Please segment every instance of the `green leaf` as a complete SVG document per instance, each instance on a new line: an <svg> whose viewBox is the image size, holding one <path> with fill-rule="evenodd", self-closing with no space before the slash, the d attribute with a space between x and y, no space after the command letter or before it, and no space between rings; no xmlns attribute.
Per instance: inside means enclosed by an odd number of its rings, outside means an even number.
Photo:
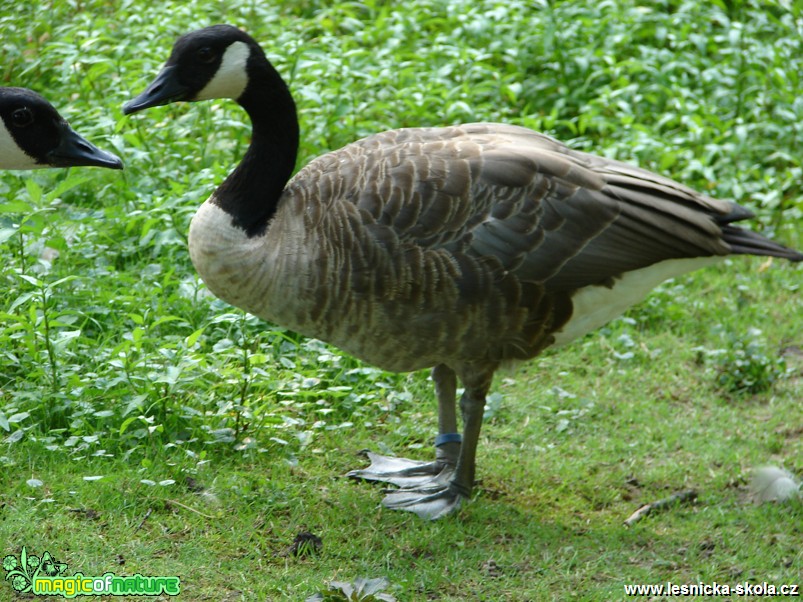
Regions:
<svg viewBox="0 0 803 602"><path fill-rule="evenodd" d="M30 413L26 411L27 412L19 412L12 415L7 419L8 423L14 424L23 422L25 420L30 417Z"/></svg>
<svg viewBox="0 0 803 602"><path fill-rule="evenodd" d="M38 288L44 288L44 283L36 277L25 274L18 274L19 277L27 282L32 285Z"/></svg>
<svg viewBox="0 0 803 602"><path fill-rule="evenodd" d="M118 435L123 435L131 424L140 418L137 416L131 416L123 421L118 430Z"/></svg>
<svg viewBox="0 0 803 602"><path fill-rule="evenodd" d="M26 189L32 202L37 205L39 204L43 196L42 189L36 182L33 178L28 178L30 179L26 179L25 184Z"/></svg>
<svg viewBox="0 0 803 602"><path fill-rule="evenodd" d="M18 233L19 229L16 227L11 227L7 228L0 228L0 244L5 242L16 234Z"/></svg>
<svg viewBox="0 0 803 602"><path fill-rule="evenodd" d="M174 316L169 315L165 316L159 318L153 322L152 327L156 327L163 324L175 321L181 320L181 318Z"/></svg>
<svg viewBox="0 0 803 602"><path fill-rule="evenodd" d="M35 209L26 201L19 199L14 199L12 200L5 200L0 203L0 214L29 214Z"/></svg>
<svg viewBox="0 0 803 602"><path fill-rule="evenodd" d="M77 279L78 277L74 275L69 275L52 282L48 287L52 289L57 287L64 283L73 281Z"/></svg>
<svg viewBox="0 0 803 602"><path fill-rule="evenodd" d="M8 310L9 313L14 312L15 309L21 305L26 303L37 294L29 291L28 293L24 293L20 295L13 301Z"/></svg>
<svg viewBox="0 0 803 602"><path fill-rule="evenodd" d="M193 347L203 333L206 327L201 327L185 338L185 343L187 347Z"/></svg>
<svg viewBox="0 0 803 602"><path fill-rule="evenodd" d="M71 171L68 176L68 177L59 182L46 196L47 201L50 202L64 194L64 193L85 183L91 181L91 176L75 171Z"/></svg>
<svg viewBox="0 0 803 602"><path fill-rule="evenodd" d="M389 594L379 593L388 586L388 581L383 578L369 579L357 578L354 583L333 581L328 584L329 591L322 593L317 593L307 598L305 602L396 602L396 598Z"/></svg>

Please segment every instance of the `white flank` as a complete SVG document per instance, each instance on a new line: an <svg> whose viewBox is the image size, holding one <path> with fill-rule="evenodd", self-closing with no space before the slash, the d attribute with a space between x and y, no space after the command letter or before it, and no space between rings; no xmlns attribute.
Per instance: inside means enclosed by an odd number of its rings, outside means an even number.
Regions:
<svg viewBox="0 0 803 602"><path fill-rule="evenodd" d="M12 136L5 126L5 123L0 118L0 169L31 169L45 167L45 165L37 163L35 159L20 149Z"/></svg>
<svg viewBox="0 0 803 602"><path fill-rule="evenodd" d="M241 41L236 41L226 49L220 66L211 81L200 91L194 100L202 100L224 98L238 99L244 92L248 83L247 64L250 53L249 45Z"/></svg>
<svg viewBox="0 0 803 602"><path fill-rule="evenodd" d="M616 281L612 288L601 286L587 286L576 292L572 298L573 312L571 319L561 330L555 333L555 346L563 345L592 331L620 315L630 307L644 299L655 286L668 279L722 261L725 257L719 256L667 260L647 267L626 273Z"/></svg>

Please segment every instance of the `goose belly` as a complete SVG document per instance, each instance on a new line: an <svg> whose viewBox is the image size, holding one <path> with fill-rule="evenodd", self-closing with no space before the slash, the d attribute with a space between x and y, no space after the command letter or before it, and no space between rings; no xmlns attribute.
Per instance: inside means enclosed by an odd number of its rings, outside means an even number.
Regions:
<svg viewBox="0 0 803 602"><path fill-rule="evenodd" d="M666 280L722 261L724 256L710 256L669 260L660 262L640 269L625 273L610 287L595 285L582 288L575 292L571 298L573 309L571 318L561 329L553 334L556 346L564 345L592 331L624 313L627 309L643 300L655 286Z"/></svg>

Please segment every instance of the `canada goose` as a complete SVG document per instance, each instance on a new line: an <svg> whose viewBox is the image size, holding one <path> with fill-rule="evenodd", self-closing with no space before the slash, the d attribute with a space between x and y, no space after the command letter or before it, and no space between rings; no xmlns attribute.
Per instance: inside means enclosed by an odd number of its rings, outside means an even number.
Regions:
<svg viewBox="0 0 803 602"><path fill-rule="evenodd" d="M52 105L40 95L28 89L15 87L0 87L0 169L18 170L53 167L94 166L118 169L123 167L121 160L113 154L98 149L74 131Z"/></svg>
<svg viewBox="0 0 803 602"><path fill-rule="evenodd" d="M218 24L179 37L165 66L145 91L123 106L126 114L176 101L228 98L236 100L252 118L252 142L241 163L198 210L189 229L190 258L210 290L220 298L266 320L328 342L388 371L411 371L431 366L440 409L435 461L426 463L372 455L370 467L348 474L400 486L386 497L383 504L433 519L453 511L473 490L475 459L485 400L494 373L502 361L530 359L549 346L564 344L607 322L641 299L659 282L735 254L768 255L800 262L803 255L730 223L752 214L734 203L710 198L669 179L626 164L578 152L543 134L510 125L479 123L437 128L398 129L373 135L315 159L290 179L296 158L299 136L295 105L287 87L254 39L234 27ZM458 377L465 389L460 402L464 430L458 435L455 402Z"/></svg>

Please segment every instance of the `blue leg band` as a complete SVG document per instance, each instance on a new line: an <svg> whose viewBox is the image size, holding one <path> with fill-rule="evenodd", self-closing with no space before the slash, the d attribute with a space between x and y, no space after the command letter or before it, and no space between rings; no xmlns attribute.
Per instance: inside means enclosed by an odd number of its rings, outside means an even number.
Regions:
<svg viewBox="0 0 803 602"><path fill-rule="evenodd" d="M450 443L455 442L459 443L463 440L460 433L443 433L436 436L435 441L435 446L438 447Z"/></svg>

